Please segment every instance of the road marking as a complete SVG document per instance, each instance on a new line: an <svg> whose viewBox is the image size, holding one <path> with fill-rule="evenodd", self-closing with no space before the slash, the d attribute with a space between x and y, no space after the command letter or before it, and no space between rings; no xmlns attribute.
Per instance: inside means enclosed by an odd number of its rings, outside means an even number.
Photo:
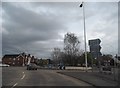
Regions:
<svg viewBox="0 0 120 88"><path fill-rule="evenodd" d="M24 72L23 73L24 75Z"/></svg>
<svg viewBox="0 0 120 88"><path fill-rule="evenodd" d="M21 80L24 79L25 75L25 73L22 78L21 79Z"/></svg>
<svg viewBox="0 0 120 88"><path fill-rule="evenodd" d="M10 88L14 88L18 83L16 83Z"/></svg>

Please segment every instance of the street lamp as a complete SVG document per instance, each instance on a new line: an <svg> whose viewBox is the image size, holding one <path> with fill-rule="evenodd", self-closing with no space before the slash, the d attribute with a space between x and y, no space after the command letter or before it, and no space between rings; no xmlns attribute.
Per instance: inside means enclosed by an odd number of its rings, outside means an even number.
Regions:
<svg viewBox="0 0 120 88"><path fill-rule="evenodd" d="M84 38L85 50L85 59L86 71L87 73L87 54L86 41L86 34L85 21L85 9L84 11L85 8L83 4L83 1L81 5L80 3L80 7L83 7L83 14L84 26Z"/></svg>

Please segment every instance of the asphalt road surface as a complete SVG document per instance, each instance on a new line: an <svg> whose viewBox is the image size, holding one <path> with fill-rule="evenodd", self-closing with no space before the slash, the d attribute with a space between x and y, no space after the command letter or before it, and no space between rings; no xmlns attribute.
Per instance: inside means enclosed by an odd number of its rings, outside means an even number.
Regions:
<svg viewBox="0 0 120 88"><path fill-rule="evenodd" d="M11 88L14 88L16 86L91 86L91 85L77 79L73 78L69 76L63 75L56 72L59 70L40 70L42 69L34 70L26 70L26 68L24 67L4 67L2 70L2 85L5 86L11 86Z"/></svg>
<svg viewBox="0 0 120 88"><path fill-rule="evenodd" d="M0 88L2 85L2 67L0 67Z"/></svg>

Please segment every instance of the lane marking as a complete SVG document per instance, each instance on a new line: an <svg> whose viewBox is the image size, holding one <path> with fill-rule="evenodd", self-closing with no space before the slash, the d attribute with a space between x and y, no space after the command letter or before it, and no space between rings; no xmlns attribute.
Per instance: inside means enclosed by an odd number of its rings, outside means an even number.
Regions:
<svg viewBox="0 0 120 88"><path fill-rule="evenodd" d="M10 88L13 88L19 84L17 83L16 83ZM21 80L25 78L25 72L21 72L24 74L22 78L21 79Z"/></svg>
<svg viewBox="0 0 120 88"><path fill-rule="evenodd" d="M10 88L14 88L18 83L16 83Z"/></svg>
<svg viewBox="0 0 120 88"><path fill-rule="evenodd" d="M21 79L21 80L25 78L25 73L22 78Z"/></svg>

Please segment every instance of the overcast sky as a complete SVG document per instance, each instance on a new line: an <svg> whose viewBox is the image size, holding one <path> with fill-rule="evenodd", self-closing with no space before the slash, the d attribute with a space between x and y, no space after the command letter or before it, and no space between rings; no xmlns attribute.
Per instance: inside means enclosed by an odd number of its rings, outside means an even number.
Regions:
<svg viewBox="0 0 120 88"><path fill-rule="evenodd" d="M41 57L45 58L49 58L52 50L55 47L63 48L64 42L63 43L64 35L68 32L75 33L78 37L81 42L80 50L81 49L85 50L84 49L84 44L83 29L84 31L83 24L83 9L79 7L80 3L81 2L3 2L2 5L2 54L12 54L16 53L25 52L32 54L39 58ZM85 10L86 24L87 42L87 46L88 44L88 40L93 39L99 38L102 42L101 43L102 48L101 51L103 54L110 54L114 55L119 52L118 51L118 3L116 2L86 2L85 4L84 2ZM88 52L89 51L89 47L88 45L87 48Z"/></svg>

